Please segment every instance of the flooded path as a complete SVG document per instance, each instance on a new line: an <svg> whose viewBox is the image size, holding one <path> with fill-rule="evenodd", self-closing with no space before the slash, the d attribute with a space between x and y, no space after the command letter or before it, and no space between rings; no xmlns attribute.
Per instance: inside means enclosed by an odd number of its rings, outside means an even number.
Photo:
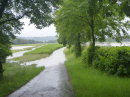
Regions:
<svg viewBox="0 0 130 97"><path fill-rule="evenodd" d="M54 51L52 55L44 60L40 60L40 63L39 61L38 66L45 66L45 70L42 71L39 75L34 78L29 82L25 85L7 97L73 97L73 90L71 84L69 80L68 74L66 68L64 64L64 62L66 59L64 54L63 51L66 48L61 48L61 49Z"/></svg>

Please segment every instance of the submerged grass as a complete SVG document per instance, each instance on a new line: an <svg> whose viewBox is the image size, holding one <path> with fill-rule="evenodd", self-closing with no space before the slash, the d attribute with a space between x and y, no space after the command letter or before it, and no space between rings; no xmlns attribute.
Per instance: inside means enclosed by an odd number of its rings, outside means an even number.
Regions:
<svg viewBox="0 0 130 97"><path fill-rule="evenodd" d="M43 46L39 48L36 48L35 50L24 53L24 55L23 56L11 59L12 60L22 62L32 61L47 57L55 50L64 46L60 44L49 44L44 46Z"/></svg>
<svg viewBox="0 0 130 97"><path fill-rule="evenodd" d="M83 63L81 57L77 58L74 57L74 55L69 53L67 49L65 49L65 53L68 60L65 63L70 77L71 83L72 81L73 88L75 92L75 96L78 97L130 97L130 79L128 78L121 78L113 76L107 75L104 73L100 71L93 68L94 67L87 68Z"/></svg>
<svg viewBox="0 0 130 97"><path fill-rule="evenodd" d="M36 67L36 65L35 64L27 66L23 65L21 66L20 64L16 63L7 63L3 64L5 71L3 73L3 77L0 78L0 97L3 97L11 93L25 84L30 80L40 73L44 68L45 67Z"/></svg>
<svg viewBox="0 0 130 97"><path fill-rule="evenodd" d="M19 57L13 58L13 60L21 62L25 62L32 61L39 59L44 58L49 56L49 54L30 54L28 55L24 55L21 57Z"/></svg>

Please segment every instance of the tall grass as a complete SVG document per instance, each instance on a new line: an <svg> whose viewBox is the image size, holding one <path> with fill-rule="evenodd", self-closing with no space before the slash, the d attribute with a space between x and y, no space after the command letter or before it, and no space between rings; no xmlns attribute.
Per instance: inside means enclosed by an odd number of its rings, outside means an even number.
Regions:
<svg viewBox="0 0 130 97"><path fill-rule="evenodd" d="M0 97L3 97L11 93L28 82L30 80L40 73L44 68L45 67L36 67L36 65L35 64L27 66L23 65L21 66L20 64L16 63L7 63L3 64L5 71L3 73L3 77L0 77Z"/></svg>
<svg viewBox="0 0 130 97"><path fill-rule="evenodd" d="M113 76L109 76L102 72L92 67L87 68L86 65L83 64L82 59L81 57L77 58L74 57L74 55L69 53L67 49L65 51L66 56L68 60L65 63L66 66L70 77L71 83L72 81L73 88L75 92L75 96L78 97L130 97L130 79L128 78L121 78Z"/></svg>

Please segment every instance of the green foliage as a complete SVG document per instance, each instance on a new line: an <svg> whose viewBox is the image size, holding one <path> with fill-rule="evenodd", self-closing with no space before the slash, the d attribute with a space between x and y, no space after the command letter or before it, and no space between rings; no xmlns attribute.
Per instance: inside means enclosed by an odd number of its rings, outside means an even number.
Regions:
<svg viewBox="0 0 130 97"><path fill-rule="evenodd" d="M9 55L10 55L10 50L9 50L11 43L12 39L16 39L15 34L19 34L20 32L23 28L24 23L19 20L25 17L29 19L30 19L30 24L35 24L36 28L41 29L47 26L48 26L53 23L52 14L58 7L58 5L63 1L61 0L0 0L0 44L1 44L0 46L2 54L3 57L0 56L0 72L2 69L1 58L2 60L5 59ZM1 45L6 45L7 49L8 50L4 50L5 48ZM5 53L9 52L8 54Z"/></svg>
<svg viewBox="0 0 130 97"><path fill-rule="evenodd" d="M65 63L67 69L69 74L70 80L72 84L74 90L75 96L76 97L129 97L130 95L129 91L130 91L129 85L130 83L130 79L128 78L121 78L113 76L107 75L105 73L98 70L92 67L86 68L86 66L82 61L82 56L77 58L73 56L74 55L70 53L69 54L67 49L65 49L65 54L68 60Z"/></svg>
<svg viewBox="0 0 130 97"><path fill-rule="evenodd" d="M129 66L130 62L130 47L125 46L123 47L113 47L109 48L105 47L101 47L100 49L96 50L96 52L93 62L94 67L98 68L99 70L107 72L109 74L111 74L123 77L125 76L130 77L130 64Z"/></svg>

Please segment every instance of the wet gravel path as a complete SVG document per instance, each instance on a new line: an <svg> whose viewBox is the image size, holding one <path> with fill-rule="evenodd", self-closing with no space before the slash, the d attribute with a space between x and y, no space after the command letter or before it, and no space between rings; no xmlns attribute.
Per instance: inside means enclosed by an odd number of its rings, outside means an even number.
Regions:
<svg viewBox="0 0 130 97"><path fill-rule="evenodd" d="M42 71L39 75L34 78L29 82L25 85L7 97L72 97L74 96L73 91L71 84L69 80L68 74L65 66L64 63L60 63L54 66L46 67L45 70Z"/></svg>

